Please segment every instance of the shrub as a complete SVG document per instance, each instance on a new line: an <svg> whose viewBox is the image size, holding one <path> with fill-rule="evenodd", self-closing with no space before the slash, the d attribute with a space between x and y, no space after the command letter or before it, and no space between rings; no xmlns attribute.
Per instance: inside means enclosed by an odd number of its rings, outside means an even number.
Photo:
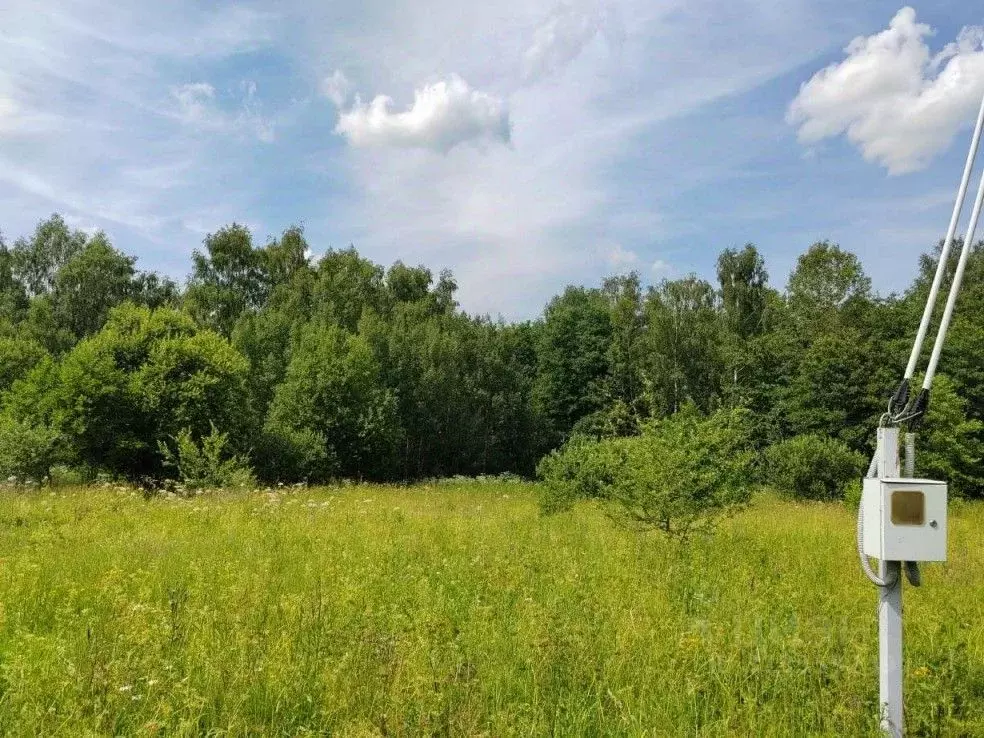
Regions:
<svg viewBox="0 0 984 738"><path fill-rule="evenodd" d="M816 435L800 435L770 446L765 453L766 480L781 494L800 499L825 500L843 498L848 487L863 474L866 460L861 454L852 450L843 441Z"/></svg>
<svg viewBox="0 0 984 738"><path fill-rule="evenodd" d="M228 434L220 432L213 425L210 433L196 442L190 429L185 428L172 437L173 447L159 441L159 448L165 466L174 468L177 472L180 480L187 489L195 490L215 487L250 488L255 486L255 479L246 458L227 454Z"/></svg>
<svg viewBox="0 0 984 738"><path fill-rule="evenodd" d="M754 472L748 429L749 412L739 409L719 411L707 417L701 415L692 405L674 415L651 426L638 438L621 439L626 462L609 491L615 516L633 527L658 530L668 535L684 539L695 533L709 531L720 516L736 510L749 500Z"/></svg>
<svg viewBox="0 0 984 738"><path fill-rule="evenodd" d="M246 386L249 364L220 336L198 328L187 315L167 308L155 311L127 304L112 310L105 326L96 334L75 346L59 363L45 357L22 379L15 381L3 400L10 415L35 425L50 425L63 435L76 463L133 479L161 474L160 444L187 428L196 439L207 435L212 424L230 433L230 442L243 452L248 432L254 425Z"/></svg>
<svg viewBox="0 0 984 738"><path fill-rule="evenodd" d="M595 440L586 436L575 435L562 448L553 451L542 459L537 468L537 475L543 481L545 490L541 503L544 512L551 513L566 510L578 499L605 498L620 469L624 466L623 445L616 439Z"/></svg>
<svg viewBox="0 0 984 738"><path fill-rule="evenodd" d="M717 518L748 501L753 476L752 459L747 429L748 413L740 410L720 411L708 417L703 416L692 406L669 418L649 424L640 436L592 441L576 440L543 460L538 471L545 482L544 511L562 509L578 498L593 497L605 499L614 518L632 527L658 530L668 535L683 538L712 527Z"/></svg>
<svg viewBox="0 0 984 738"><path fill-rule="evenodd" d="M29 480L40 482L50 476L51 467L60 460L62 446L60 436L50 427L17 420L8 416L0 416L0 481L13 477L22 482Z"/></svg>
<svg viewBox="0 0 984 738"><path fill-rule="evenodd" d="M338 476L339 464L333 448L328 443L324 435L309 428L296 428L278 421L268 421L255 448L256 470L261 479L269 483L302 480L306 482L324 482Z"/></svg>

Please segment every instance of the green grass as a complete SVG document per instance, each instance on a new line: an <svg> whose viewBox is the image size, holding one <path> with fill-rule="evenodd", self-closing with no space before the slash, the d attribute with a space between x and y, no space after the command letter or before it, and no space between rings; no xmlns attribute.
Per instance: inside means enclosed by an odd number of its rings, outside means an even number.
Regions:
<svg viewBox="0 0 984 738"><path fill-rule="evenodd" d="M364 487L147 500L128 490L113 488L0 495L0 732L12 735L657 735L867 735L876 732L877 662L876 591L858 571L853 540L854 516L841 505L802 505L766 499L724 524L714 537L683 548L671 541L619 531L591 505L547 519L539 516L532 486L483 483L402 488ZM984 506L967 504L953 514L949 563L925 567L923 588L906 590L906 692L911 735L984 735Z"/></svg>

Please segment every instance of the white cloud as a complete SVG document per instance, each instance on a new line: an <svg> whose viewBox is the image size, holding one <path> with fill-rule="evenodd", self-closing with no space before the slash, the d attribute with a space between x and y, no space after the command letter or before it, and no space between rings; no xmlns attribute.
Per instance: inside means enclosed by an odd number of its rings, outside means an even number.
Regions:
<svg viewBox="0 0 984 738"><path fill-rule="evenodd" d="M218 102L215 88L211 84L202 82L192 83L170 87L170 93L177 107L175 115L184 124L199 130L227 134L246 134L267 143L275 139L274 123L263 116L257 96L257 86L253 80L242 80L239 85L238 110L226 111Z"/></svg>
<svg viewBox="0 0 984 738"><path fill-rule="evenodd" d="M625 248L621 243L613 242L608 244L602 249L603 255L608 264L616 269L622 269L629 268L638 263L639 259L638 255L635 251Z"/></svg>
<svg viewBox="0 0 984 738"><path fill-rule="evenodd" d="M528 318L564 283L595 283L608 265L598 246L610 240L638 253L640 271L647 271L654 256L650 244L664 240L680 219L662 217L667 205L701 182L722 177L743 164L748 153L729 130L726 146L682 145L672 122L724 97L734 96L805 63L833 42L818 17L801 3L736 0L724 9L712 0L611 0L628 33L615 55L612 42L595 37L561 73L534 80L523 78L523 60L536 31L556 7L556 0L512 0L464 7L449 0L422 0L425 5L399 6L383 27L368 27L355 41L347 40L346 68L380 89L405 88L448 66L478 87L509 102L510 148L457 146L444 157L409 149L397 156L381 149L349 147L340 163L353 187L351 205L311 226L329 229L332 242L352 242L368 256L382 262L403 259L452 269L459 281L461 302L467 310ZM336 35L308 40L313 66L319 63L325 47L337 45ZM327 16L324 24L310 23L307 28L317 33L332 27ZM380 49L380 54L359 55L362 48ZM755 145L773 146L772 136ZM583 7L595 0L571 0ZM706 23L712 12L721 22ZM732 43L737 33L747 42ZM714 167L705 165L711 151Z"/></svg>
<svg viewBox="0 0 984 738"><path fill-rule="evenodd" d="M865 159L885 166L891 175L921 169L949 145L958 131L972 122L984 89L984 28L966 26L952 43L933 56L925 40L934 33L928 25L917 23L915 10L906 6L896 14L885 31L866 37L857 37L845 48L846 58L820 71L804 84L788 109L787 122L799 127L799 138L806 145L843 134L860 149Z"/></svg>
<svg viewBox="0 0 984 738"><path fill-rule="evenodd" d="M532 42L523 55L523 78L528 82L535 81L557 72L578 57L586 46L602 31L606 18L599 8L583 10L567 4L563 4L556 7L544 22L534 32Z"/></svg>
<svg viewBox="0 0 984 738"><path fill-rule="evenodd" d="M179 115L184 122L195 125L210 127L216 124L216 115L214 107L215 95L215 89L211 84L199 82L170 87L170 94L177 103Z"/></svg>
<svg viewBox="0 0 984 738"><path fill-rule="evenodd" d="M4 96L0 96L0 132L7 130L13 127L17 116L19 107L13 99Z"/></svg>
<svg viewBox="0 0 984 738"><path fill-rule="evenodd" d="M459 144L472 141L508 143L510 139L510 122L507 107L502 100L486 93L471 89L465 81L454 74L448 79L415 90L413 105L406 112L390 112L391 98L381 95L374 98L370 104L364 104L357 95L353 108L340 114L336 132L345 136L352 145L359 147L383 147L426 148L446 153Z"/></svg>
<svg viewBox="0 0 984 738"><path fill-rule="evenodd" d="M350 82L341 70L336 69L331 76L325 79L322 85L322 92L333 102L336 107L340 108L346 104L352 91L352 87Z"/></svg>
<svg viewBox="0 0 984 738"><path fill-rule="evenodd" d="M651 266L651 271L653 275L657 275L665 277L670 275L674 272L672 266L667 262L661 259L656 259Z"/></svg>

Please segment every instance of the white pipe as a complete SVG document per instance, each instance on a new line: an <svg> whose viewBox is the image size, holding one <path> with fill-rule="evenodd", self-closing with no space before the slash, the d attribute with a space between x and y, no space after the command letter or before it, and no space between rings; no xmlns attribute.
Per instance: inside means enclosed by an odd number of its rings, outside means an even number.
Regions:
<svg viewBox="0 0 984 738"><path fill-rule="evenodd" d="M978 223L984 201L984 176L983 174L976 198L968 229L953 279L947 301L935 341L923 386L925 390L929 391L933 381L962 281L969 254L972 249Z"/></svg>
<svg viewBox="0 0 984 738"><path fill-rule="evenodd" d="M984 127L984 98L981 105L964 170L936 271L921 321L904 376L905 379L912 379L938 297L938 293L947 264L950 251L969 184L970 179Z"/></svg>

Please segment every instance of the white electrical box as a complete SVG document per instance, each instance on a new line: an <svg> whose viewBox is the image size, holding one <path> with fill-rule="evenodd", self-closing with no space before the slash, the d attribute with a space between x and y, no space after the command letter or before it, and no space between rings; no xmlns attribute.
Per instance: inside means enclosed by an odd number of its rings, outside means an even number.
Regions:
<svg viewBox="0 0 984 738"><path fill-rule="evenodd" d="M869 478L864 480L862 499L863 528L862 533L864 553L868 556L887 561L945 561L947 541L947 483L939 481L907 478Z"/></svg>

